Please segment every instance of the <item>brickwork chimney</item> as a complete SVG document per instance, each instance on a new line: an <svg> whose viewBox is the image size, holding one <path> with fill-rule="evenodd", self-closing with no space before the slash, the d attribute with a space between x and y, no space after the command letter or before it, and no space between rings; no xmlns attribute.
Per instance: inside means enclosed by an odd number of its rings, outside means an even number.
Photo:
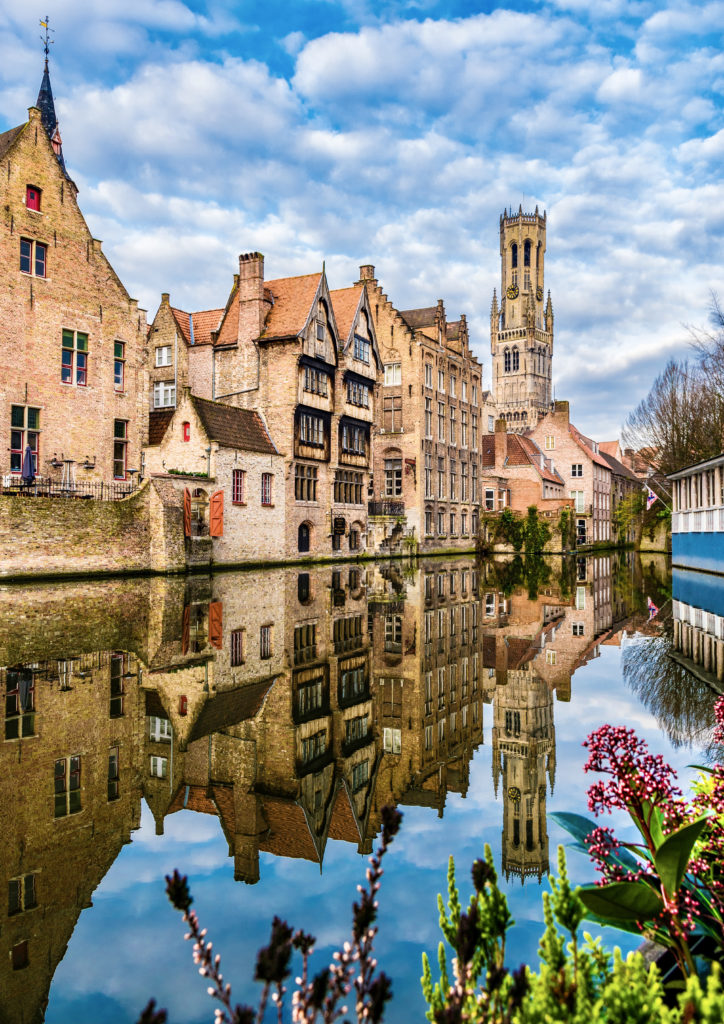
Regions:
<svg viewBox="0 0 724 1024"><path fill-rule="evenodd" d="M259 339L263 329L265 315L264 298L264 257L259 251L240 255L238 283L239 319L238 338L240 342Z"/></svg>
<svg viewBox="0 0 724 1024"><path fill-rule="evenodd" d="M494 447L495 453L495 469L497 470L503 467L507 453L507 423L505 419L501 417L495 421Z"/></svg>
<svg viewBox="0 0 724 1024"><path fill-rule="evenodd" d="M360 283L367 281L376 282L375 271L374 265L360 265Z"/></svg>
<svg viewBox="0 0 724 1024"><path fill-rule="evenodd" d="M569 402L556 400L554 404L553 416L560 422L568 425L570 420L569 407Z"/></svg>

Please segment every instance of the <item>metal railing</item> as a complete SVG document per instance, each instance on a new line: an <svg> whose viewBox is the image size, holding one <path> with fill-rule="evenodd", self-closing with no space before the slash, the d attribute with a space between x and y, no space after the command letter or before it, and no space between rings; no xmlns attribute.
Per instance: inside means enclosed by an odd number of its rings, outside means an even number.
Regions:
<svg viewBox="0 0 724 1024"><path fill-rule="evenodd" d="M368 514L371 516L379 516L383 515L396 516L405 516L405 501L380 500L368 502Z"/></svg>
<svg viewBox="0 0 724 1024"><path fill-rule="evenodd" d="M39 497L90 499L109 501L117 501L128 497L138 490L137 481L87 482L65 483L38 478L30 485L24 484L19 477L1 477L0 482L0 494L30 498Z"/></svg>

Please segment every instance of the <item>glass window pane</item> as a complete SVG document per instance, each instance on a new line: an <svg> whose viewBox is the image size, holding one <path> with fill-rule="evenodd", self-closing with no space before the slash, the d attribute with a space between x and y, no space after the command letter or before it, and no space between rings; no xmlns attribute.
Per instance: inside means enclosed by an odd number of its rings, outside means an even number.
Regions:
<svg viewBox="0 0 724 1024"><path fill-rule="evenodd" d="M22 272L29 273L31 272L31 252L32 248L31 243L27 240L21 238L20 245L20 268Z"/></svg>
<svg viewBox="0 0 724 1024"><path fill-rule="evenodd" d="M114 354L115 358L120 359L124 358L123 357L124 343L116 341L114 344Z"/></svg>
<svg viewBox="0 0 724 1024"><path fill-rule="evenodd" d="M87 352L88 346L88 335L78 332L77 337L77 342L76 347L79 352Z"/></svg>
<svg viewBox="0 0 724 1024"><path fill-rule="evenodd" d="M72 331L66 330L64 329L62 333L62 347L72 349L74 346L74 335Z"/></svg>
<svg viewBox="0 0 724 1024"><path fill-rule="evenodd" d="M35 276L45 277L46 257L46 246L36 242L35 265Z"/></svg>
<svg viewBox="0 0 724 1024"><path fill-rule="evenodd" d="M32 430L37 430L39 426L39 418L40 410L36 408L27 408L27 427ZM20 424L12 424L15 425L22 425Z"/></svg>
<svg viewBox="0 0 724 1024"><path fill-rule="evenodd" d="M25 411L24 407L12 405L11 408L11 426L22 428L24 425L24 415Z"/></svg>

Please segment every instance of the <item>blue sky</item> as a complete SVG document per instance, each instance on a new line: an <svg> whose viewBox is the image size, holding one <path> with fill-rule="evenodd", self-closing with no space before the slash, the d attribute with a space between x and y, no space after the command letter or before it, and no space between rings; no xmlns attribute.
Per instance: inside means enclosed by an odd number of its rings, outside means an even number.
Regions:
<svg viewBox="0 0 724 1024"><path fill-rule="evenodd" d="M81 208L127 287L154 314L162 290L184 309L223 305L239 253L261 249L269 277L308 272L325 262L333 288L356 280L359 264L373 262L385 290L400 309L444 299L450 318L467 313L474 345L489 378L489 308L499 278L498 219L504 207L548 210L547 280L556 315L554 369L557 396L571 399L577 425L601 439L611 437L669 356L687 354L687 324L704 324L711 291L722 281L724 3L546 0L537 3L375 2L368 0L254 0L244 3L167 0L50 0L35 12L16 0L0 0L0 131L20 122L37 94L42 67L37 18L48 12L56 29L51 69L67 164L80 189Z"/></svg>

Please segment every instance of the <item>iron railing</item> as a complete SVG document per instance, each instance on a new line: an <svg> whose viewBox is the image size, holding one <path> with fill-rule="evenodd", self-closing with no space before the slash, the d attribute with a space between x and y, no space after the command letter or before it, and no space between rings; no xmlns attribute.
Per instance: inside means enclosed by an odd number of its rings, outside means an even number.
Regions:
<svg viewBox="0 0 724 1024"><path fill-rule="evenodd" d="M20 478L12 478L2 477L0 481L0 494L31 498L40 497L89 499L108 501L117 501L128 497L139 489L136 481L91 482L63 483L56 481L38 479L31 485L24 484Z"/></svg>
<svg viewBox="0 0 724 1024"><path fill-rule="evenodd" d="M368 514L371 516L380 516L384 515L395 516L405 516L405 505L404 501L379 500L368 502Z"/></svg>

